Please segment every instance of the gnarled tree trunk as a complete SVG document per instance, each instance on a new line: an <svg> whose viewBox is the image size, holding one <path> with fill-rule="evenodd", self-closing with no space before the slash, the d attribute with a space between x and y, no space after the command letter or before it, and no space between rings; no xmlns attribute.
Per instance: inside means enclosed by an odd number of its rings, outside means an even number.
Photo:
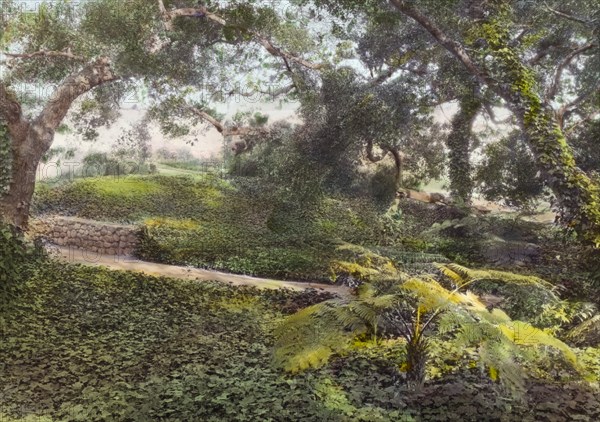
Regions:
<svg viewBox="0 0 600 422"><path fill-rule="evenodd" d="M31 200L35 186L37 166L44 153L40 151L36 151L31 148L19 148L12 151L11 175L11 179L7 193L0 198L0 213L4 221L21 228L26 228L28 219ZM37 144L34 140L28 140L26 135L25 139L17 140L17 143L22 146Z"/></svg>
<svg viewBox="0 0 600 422"><path fill-rule="evenodd" d="M111 70L108 58L101 58L88 64L78 72L66 78L53 94L41 112L35 119L31 120L24 117L19 103L15 95L0 81L0 116L8 128L11 145L11 178L7 192L0 197L0 216L3 221L14 225L22 229L26 229L28 223L30 206L35 187L37 167L42 157L50 148L54 139L55 130L62 122L74 101L79 97L97 86L118 79Z"/></svg>

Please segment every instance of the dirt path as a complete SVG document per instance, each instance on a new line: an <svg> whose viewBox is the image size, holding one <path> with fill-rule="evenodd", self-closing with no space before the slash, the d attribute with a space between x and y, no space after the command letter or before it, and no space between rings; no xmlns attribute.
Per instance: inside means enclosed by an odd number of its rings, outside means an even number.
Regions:
<svg viewBox="0 0 600 422"><path fill-rule="evenodd" d="M232 285L248 285L268 289L287 288L299 291L309 289L323 290L343 296L348 295L349 289L345 287L318 283L286 281L260 278L189 267L161 264L143 261L125 255L103 255L90 251L69 247L63 247L52 245L47 248L51 255L63 261L93 266L101 266L115 270L141 272L149 275L205 281L218 281L228 283Z"/></svg>

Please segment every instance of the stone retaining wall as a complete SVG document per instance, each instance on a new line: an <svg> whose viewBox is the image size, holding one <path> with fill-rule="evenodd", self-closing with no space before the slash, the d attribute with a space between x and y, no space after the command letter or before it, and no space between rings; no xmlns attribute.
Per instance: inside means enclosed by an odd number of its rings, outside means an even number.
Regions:
<svg viewBox="0 0 600 422"><path fill-rule="evenodd" d="M138 235L139 227L132 225L123 225L71 217L53 216L35 220L32 225L35 234L40 236L57 245L74 247L88 250L102 254L115 255L131 255L138 245Z"/></svg>

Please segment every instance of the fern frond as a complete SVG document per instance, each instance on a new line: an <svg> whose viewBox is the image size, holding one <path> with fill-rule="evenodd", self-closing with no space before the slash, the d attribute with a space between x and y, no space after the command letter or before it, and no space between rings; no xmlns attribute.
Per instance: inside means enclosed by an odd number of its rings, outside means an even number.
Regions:
<svg viewBox="0 0 600 422"><path fill-rule="evenodd" d="M515 396L519 396L524 392L525 388L524 379L521 367L515 362L514 357L516 352L511 345L501 341L483 341L479 348L479 355L482 364L490 370L490 376L494 375L498 378L512 391Z"/></svg>
<svg viewBox="0 0 600 422"><path fill-rule="evenodd" d="M459 266L455 264L449 264L443 265L437 264L436 266L442 273L444 275L450 279L458 289L462 288L465 284L471 281L471 277L469 276L468 271L461 271L466 268Z"/></svg>
<svg viewBox="0 0 600 422"><path fill-rule="evenodd" d="M327 341L313 342L309 344L303 343L301 347L295 347L291 348L281 347L277 348L275 354L275 363L287 371L295 373L305 370L312 367L318 368L324 365L332 355L349 347L351 338L337 334L328 338Z"/></svg>
<svg viewBox="0 0 600 422"><path fill-rule="evenodd" d="M352 339L359 334L366 332L367 328L363 322L349 312L346 307L318 306L300 316L296 314L286 320L277 330L277 339L274 357L276 365L280 366L291 372L297 372L308 368L321 366L334 354L342 351L349 347Z"/></svg>
<svg viewBox="0 0 600 422"><path fill-rule="evenodd" d="M562 352L565 358L575 365L578 359L572 349L562 341L551 335L546 333L540 329L535 327L528 323L521 321L512 321L514 322L500 324L498 327L506 337L517 345L532 346L544 345L552 347Z"/></svg>
<svg viewBox="0 0 600 422"><path fill-rule="evenodd" d="M406 281L402 286L402 288L416 295L419 301L420 306L422 306L425 311L440 310L445 310L461 302L461 298L456 294L454 294L446 289L433 279L424 277L420 278L413 278Z"/></svg>
<svg viewBox="0 0 600 422"><path fill-rule="evenodd" d="M333 309L332 312L332 318L329 319L329 325L338 327L342 330L348 330L352 332L362 332L367 330L367 328L373 325L373 317L367 318L361 318L355 311L356 304L353 302L346 306Z"/></svg>
<svg viewBox="0 0 600 422"><path fill-rule="evenodd" d="M587 338L594 336L600 343L600 313L591 318L587 319L570 330L566 333L565 337L570 340L577 344L583 343Z"/></svg>
<svg viewBox="0 0 600 422"><path fill-rule="evenodd" d="M445 275L455 282L458 287L462 288L474 282L486 280L518 285L529 286L536 286L541 287L550 291L554 291L554 286L550 283L538 277L529 275L523 275L510 272L495 270L471 269L452 263L450 264L437 265L437 268Z"/></svg>

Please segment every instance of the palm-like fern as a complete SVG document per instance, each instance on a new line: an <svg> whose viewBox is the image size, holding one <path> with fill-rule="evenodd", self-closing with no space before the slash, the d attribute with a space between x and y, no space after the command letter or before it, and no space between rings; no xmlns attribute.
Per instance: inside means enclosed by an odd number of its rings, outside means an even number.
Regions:
<svg viewBox="0 0 600 422"><path fill-rule="evenodd" d="M312 366L319 366L325 363L331 355L347 349L352 339L361 335L366 335L372 338L376 338L385 309L392 308L397 298L394 294L379 295L372 284L363 284L358 288L356 297L351 299L333 299L306 308L287 318L286 322L276 330L278 341L275 356L276 362L289 371L296 372Z"/></svg>
<svg viewBox="0 0 600 422"><path fill-rule="evenodd" d="M423 383L425 366L427 359L427 336L434 320L438 330L443 333L453 332L457 341L479 346L480 361L489 368L492 378L500 377L505 382L516 387L521 386L521 371L515 362L521 347L544 345L560 350L568 361L575 363L575 355L565 343L526 322L514 321L500 309L490 309L474 294L463 289L478 280L491 280L548 287L548 283L538 278L497 271L472 270L452 264L438 266L441 272L452 280L455 287L452 291L448 289L432 276L419 276L386 284L366 283L359 288L355 297L346 300L336 299L321 303L305 309L290 317L277 331L278 341L275 353L276 361L288 370L294 372L313 366L323 365L333 354L340 353L349 348L356 336L368 336L375 340L382 329L392 327L396 329L395 333L405 338L407 342L407 357L406 368L409 380L417 387Z"/></svg>
<svg viewBox="0 0 600 422"><path fill-rule="evenodd" d="M567 332L566 337L571 340L577 345L586 344L600 344L600 314L597 314L585 320Z"/></svg>
<svg viewBox="0 0 600 422"><path fill-rule="evenodd" d="M458 289L462 289L475 282L487 280L502 282L509 284L519 285L534 286L546 289L551 293L555 287L552 284L538 277L529 275L523 275L510 272L494 270L471 269L455 264L443 264L436 267L446 276L452 280Z"/></svg>

